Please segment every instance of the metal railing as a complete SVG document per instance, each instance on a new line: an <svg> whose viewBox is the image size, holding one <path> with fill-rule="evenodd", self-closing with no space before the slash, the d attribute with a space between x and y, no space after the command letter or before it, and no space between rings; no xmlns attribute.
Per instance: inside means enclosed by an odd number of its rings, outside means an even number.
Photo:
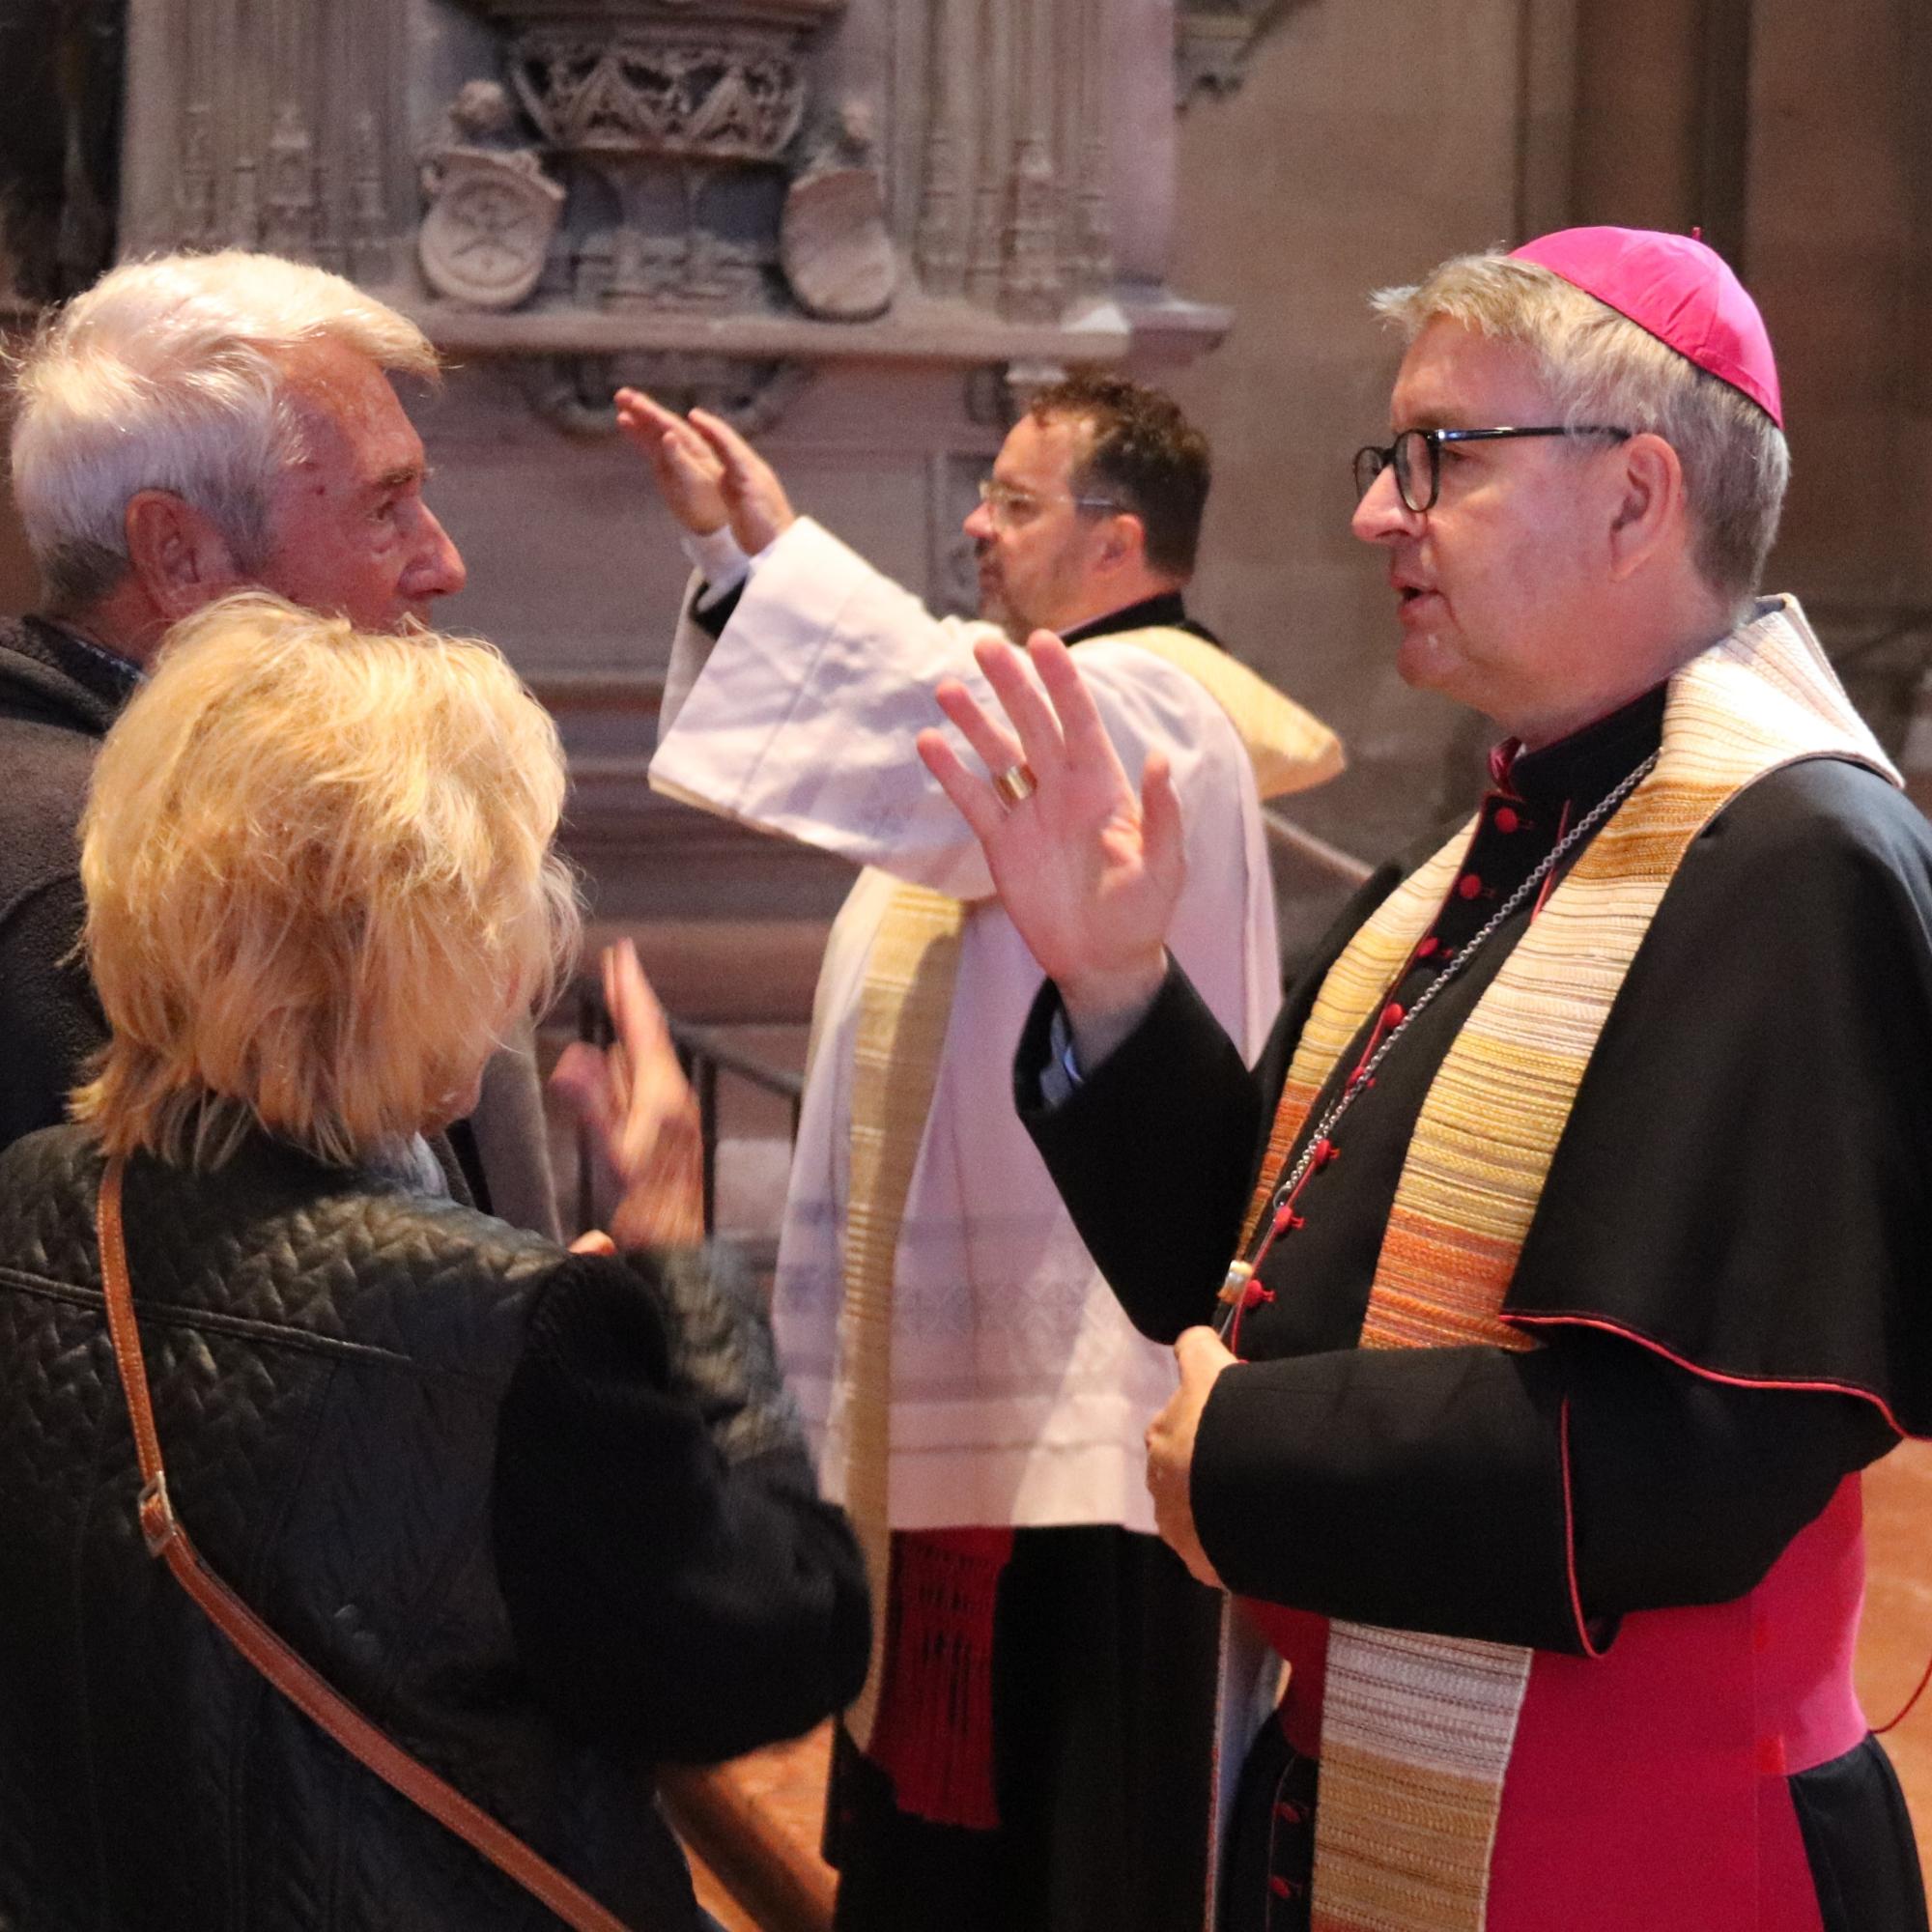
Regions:
<svg viewBox="0 0 1932 1932"><path fill-rule="evenodd" d="M1266 837L1309 865L1316 872L1352 891L1370 877L1373 867L1355 856L1313 835L1272 807L1263 806L1262 816Z"/></svg>
<svg viewBox="0 0 1932 1932"><path fill-rule="evenodd" d="M699 1107L704 1224L707 1235L716 1233L720 1076L728 1076L787 1103L791 1142L796 1143L802 1103L803 1075L772 1065L727 1039L715 1027L667 1017L673 1043ZM1372 868L1352 855L1308 832L1273 809L1263 808L1266 836L1309 866L1319 875L1352 890L1368 877ZM587 1129L577 1130L577 1226L580 1231L597 1224L595 1151ZM577 988L577 1038L608 1047L614 1036L598 986L587 982Z"/></svg>

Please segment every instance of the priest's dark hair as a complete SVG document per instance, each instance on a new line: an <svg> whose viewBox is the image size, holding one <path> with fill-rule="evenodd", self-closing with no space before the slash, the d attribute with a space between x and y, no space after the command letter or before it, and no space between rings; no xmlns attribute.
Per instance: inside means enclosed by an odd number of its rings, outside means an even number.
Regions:
<svg viewBox="0 0 1932 1932"><path fill-rule="evenodd" d="M1202 519L1210 482L1210 453L1207 438L1164 392L1113 375L1079 374L1040 390L1030 401L1029 413L1040 423L1072 416L1090 425L1092 447L1071 480L1077 495L1113 497L1144 525L1147 561L1155 570L1184 582L1194 570Z"/></svg>

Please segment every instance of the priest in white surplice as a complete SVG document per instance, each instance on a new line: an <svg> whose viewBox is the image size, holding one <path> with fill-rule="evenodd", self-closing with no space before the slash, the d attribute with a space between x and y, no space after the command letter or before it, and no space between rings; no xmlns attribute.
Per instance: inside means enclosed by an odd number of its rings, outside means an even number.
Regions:
<svg viewBox="0 0 1932 1932"><path fill-rule="evenodd" d="M1176 1386L1171 1355L1134 1333L1074 1232L1013 1110L1008 1065L1041 975L995 897L977 843L913 752L942 680L982 689L974 645L1048 627L1067 638L1130 776L1151 755L1169 763L1184 818L1187 873L1168 944L1236 1042L1258 1052L1280 994L1261 798L1319 783L1342 764L1334 734L1224 653L1182 606L1208 481L1207 445L1165 396L1117 379L1082 378L1041 393L1008 438L967 527L980 558L982 621L941 620L788 503L773 470L715 417L672 415L635 391L620 392L620 421L645 453L697 571L674 645L652 784L673 797L845 856L864 868L833 929L814 1003L812 1049L774 1293L780 1341L830 1495L846 1503L870 1549L879 1627L868 1687L840 1728L827 1830L845 1932L1174 1927L1200 1911L1214 1608L1156 1541L1143 1476L1145 1426ZM997 778L1008 798L1025 797L1033 776L1020 766Z"/></svg>

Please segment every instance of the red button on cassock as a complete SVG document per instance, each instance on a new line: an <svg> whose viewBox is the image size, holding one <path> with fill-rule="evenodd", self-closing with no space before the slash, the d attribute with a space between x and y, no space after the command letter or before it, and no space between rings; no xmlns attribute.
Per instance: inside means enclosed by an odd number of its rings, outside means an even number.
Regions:
<svg viewBox="0 0 1932 1932"><path fill-rule="evenodd" d="M1381 1015L1381 1024L1388 1029L1400 1025L1405 1015L1405 1009L1400 1003L1392 1001L1385 1006Z"/></svg>
<svg viewBox="0 0 1932 1932"><path fill-rule="evenodd" d="M1493 824L1498 831L1506 834L1515 832L1520 823L1518 813L1509 806L1498 807L1493 815Z"/></svg>
<svg viewBox="0 0 1932 1932"><path fill-rule="evenodd" d="M1429 958L1437 951L1440 942L1435 934L1428 934L1417 944L1416 952L1417 958Z"/></svg>
<svg viewBox="0 0 1932 1932"><path fill-rule="evenodd" d="M1471 899L1480 895L1483 890L1483 883L1479 876L1473 873L1466 873L1458 880L1457 891L1463 899Z"/></svg>

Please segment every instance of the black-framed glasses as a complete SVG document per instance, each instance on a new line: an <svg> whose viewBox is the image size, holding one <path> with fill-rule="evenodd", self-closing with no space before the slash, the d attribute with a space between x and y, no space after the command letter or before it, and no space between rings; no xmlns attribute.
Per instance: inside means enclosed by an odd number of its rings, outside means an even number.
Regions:
<svg viewBox="0 0 1932 1932"><path fill-rule="evenodd" d="M1579 425L1479 428L1475 429L1410 429L1400 433L1389 446L1365 445L1357 451L1352 462L1358 501L1365 497L1384 469L1393 466L1400 498L1411 513L1420 514L1434 507L1440 489L1440 451L1444 444L1501 440L1577 436L1604 436L1626 440L1634 432L1607 426Z"/></svg>

